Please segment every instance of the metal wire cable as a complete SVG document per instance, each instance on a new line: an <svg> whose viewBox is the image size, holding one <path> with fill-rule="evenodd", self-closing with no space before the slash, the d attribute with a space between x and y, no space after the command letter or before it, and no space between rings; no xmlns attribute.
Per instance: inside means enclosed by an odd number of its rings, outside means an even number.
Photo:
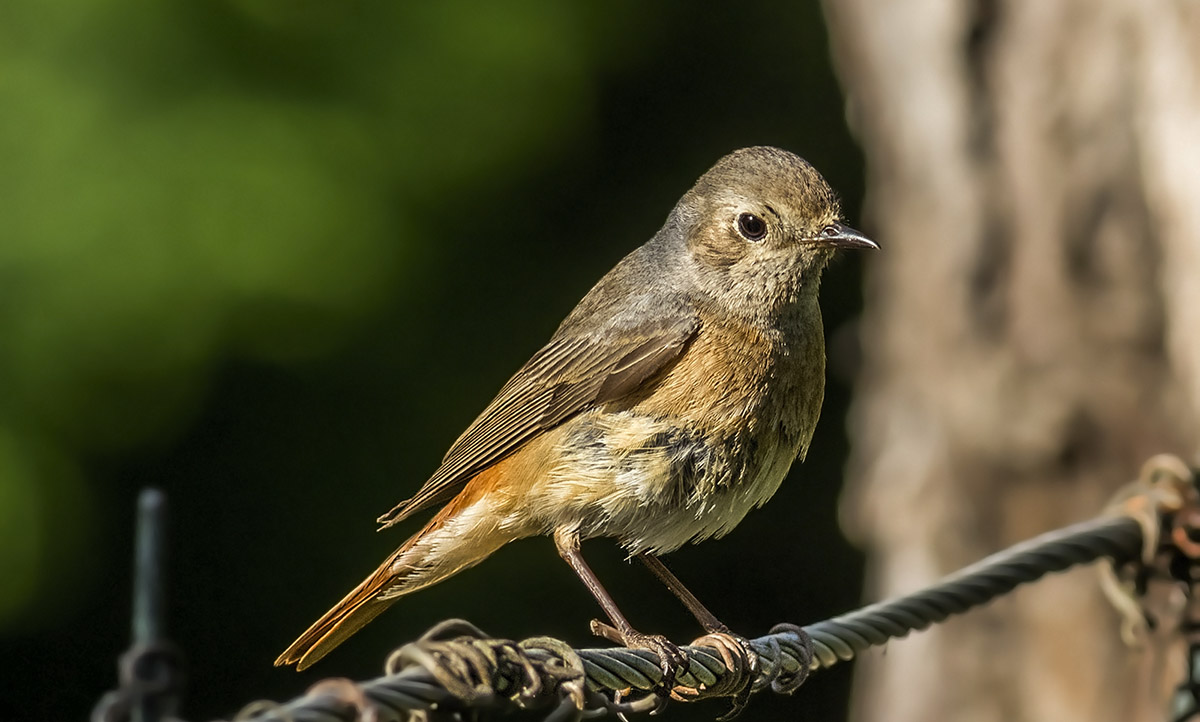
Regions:
<svg viewBox="0 0 1200 722"><path fill-rule="evenodd" d="M358 685L345 680L319 684L306 695L285 704L257 703L244 709L237 719L288 722L333 722L407 720L416 712L432 722L526 709L543 711L550 722L656 709L666 702L653 692L663 682L658 660L653 652L615 648L573 650L560 640L538 638L517 642L492 639L462 621L441 624L421 639L396 651L388 661L388 675ZM852 659L868 647L881 645L986 603L1042 576L1107 557L1119 563L1137 558L1144 538L1140 524L1129 516L1103 517L1051 532L988 557L923 590L801 628L781 624L765 636L747 641L758 660L747 670L718 646L683 646L691 662L688 672L677 677L676 700L731 695L737 711L749 695L769 687L782 694L796 690L810 671Z"/></svg>
<svg viewBox="0 0 1200 722"><path fill-rule="evenodd" d="M850 661L859 652L922 629L1007 594L1021 584L1037 580L1046 575L1107 557L1120 564L1140 555L1143 536L1141 525L1132 517L1116 516L1099 518L1049 532L992 555L947 577L937 584L903 597L874 604L840 616L804 627L814 642L817 668L828 668L840 661Z"/></svg>

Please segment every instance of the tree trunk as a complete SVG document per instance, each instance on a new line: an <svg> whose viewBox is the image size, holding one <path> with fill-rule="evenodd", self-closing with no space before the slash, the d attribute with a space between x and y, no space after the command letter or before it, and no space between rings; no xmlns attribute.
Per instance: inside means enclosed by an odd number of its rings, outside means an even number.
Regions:
<svg viewBox="0 0 1200 722"><path fill-rule="evenodd" d="M854 449L844 502L844 526L870 553L868 593L878 598L910 591L977 558L1043 531L1095 515L1117 487L1135 476L1142 460L1160 451L1193 454L1200 399L1200 4L1187 0L916 0L904 3L825 0L835 59L848 98L850 118L868 159L867 226L884 248L870 267L861 337L864 361L850 426ZM1099 592L1094 571L1081 570L1034 585L979 611L863 659L858 673L853 719L923 722L934 720L1163 720L1173 673L1122 643L1115 614Z"/></svg>

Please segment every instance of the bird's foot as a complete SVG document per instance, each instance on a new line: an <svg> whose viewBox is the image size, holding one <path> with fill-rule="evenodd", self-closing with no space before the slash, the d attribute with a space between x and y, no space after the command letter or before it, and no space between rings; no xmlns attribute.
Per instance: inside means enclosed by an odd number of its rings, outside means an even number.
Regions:
<svg viewBox="0 0 1200 722"><path fill-rule="evenodd" d="M678 685L672 692L672 697L684 701L694 700L702 696L732 697L733 707L718 720L731 720L739 715L748 702L753 681L759 670L759 658L747 639L731 632L726 627L724 631L712 631L689 644L694 647L707 647L714 650L720 657L727 671L713 687L687 688Z"/></svg>
<svg viewBox="0 0 1200 722"><path fill-rule="evenodd" d="M679 647L661 635L644 634L631 629L623 632L599 620L592 620L591 629L593 634L630 649L643 649L653 652L659 657L662 679L656 692L663 695L669 694L676 686L676 681L679 676L688 672L690 668L690 659Z"/></svg>
<svg viewBox="0 0 1200 722"><path fill-rule="evenodd" d="M728 631L713 631L693 641L690 646L706 646L716 650L728 670L740 678L747 674L756 674L759 664L758 655L751 646L749 640L741 636Z"/></svg>

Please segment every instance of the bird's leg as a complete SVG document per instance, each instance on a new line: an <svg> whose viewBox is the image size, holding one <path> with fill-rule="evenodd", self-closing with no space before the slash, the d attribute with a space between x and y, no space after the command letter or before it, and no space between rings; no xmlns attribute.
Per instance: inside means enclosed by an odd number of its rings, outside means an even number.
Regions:
<svg viewBox="0 0 1200 722"><path fill-rule="evenodd" d="M655 555L645 552L635 555L690 611L706 632L721 634L731 634L730 629L713 615Z"/></svg>
<svg viewBox="0 0 1200 722"><path fill-rule="evenodd" d="M750 645L748 640L732 632L729 627L716 618L665 565L660 559L646 551L635 555L687 608L708 634L692 642L692 644L711 647L717 650L729 670L739 670L739 674L757 671L758 661L757 654Z"/></svg>
<svg viewBox="0 0 1200 722"><path fill-rule="evenodd" d="M686 655L675 645L661 635L644 634L634 629L582 557L578 533L571 529L561 528L554 533L555 544L561 557L569 564L592 594L613 624L611 628L598 620L593 620L591 627L593 633L630 649L646 649L654 652L659 656L663 677L662 687L667 690L673 689L677 674L688 670L690 663Z"/></svg>

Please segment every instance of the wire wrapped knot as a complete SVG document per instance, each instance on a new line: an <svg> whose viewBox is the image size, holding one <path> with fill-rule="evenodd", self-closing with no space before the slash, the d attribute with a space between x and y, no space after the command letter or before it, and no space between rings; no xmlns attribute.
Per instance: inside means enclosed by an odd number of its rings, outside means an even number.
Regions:
<svg viewBox="0 0 1200 722"><path fill-rule="evenodd" d="M614 649L575 650L560 640L541 636L520 642L492 638L466 621L452 620L439 624L416 641L397 649L386 662L387 676L410 676L419 669L455 699L453 705L445 703L438 706L501 710L505 708L536 709L553 708L547 720L579 719L587 712L632 713L660 709L666 702L659 692L662 672L652 654L644 650ZM790 694L804 681L813 662L812 644L804 630L792 625L780 625L768 636L751 642L728 634L709 634L686 646L689 668L680 674L670 696L681 701L720 697L734 699L729 718L741 712L752 693L767 688Z"/></svg>
<svg viewBox="0 0 1200 722"><path fill-rule="evenodd" d="M92 722L119 722L132 718L134 708L143 704L153 704L163 720L173 718L183 684L183 665L182 656L174 645L164 641L153 643L136 644L120 656L118 667L121 684L119 689L106 694L93 711L91 718Z"/></svg>
<svg viewBox="0 0 1200 722"><path fill-rule="evenodd" d="M412 667L423 668L448 692L468 708L497 708L511 705L523 709L552 706L565 712L580 712L586 708L585 670L577 653L563 642L545 637L532 638L520 643L490 637L473 625L463 620L448 620L435 626L416 641L399 648L388 658L385 669L387 675L400 675Z"/></svg>

